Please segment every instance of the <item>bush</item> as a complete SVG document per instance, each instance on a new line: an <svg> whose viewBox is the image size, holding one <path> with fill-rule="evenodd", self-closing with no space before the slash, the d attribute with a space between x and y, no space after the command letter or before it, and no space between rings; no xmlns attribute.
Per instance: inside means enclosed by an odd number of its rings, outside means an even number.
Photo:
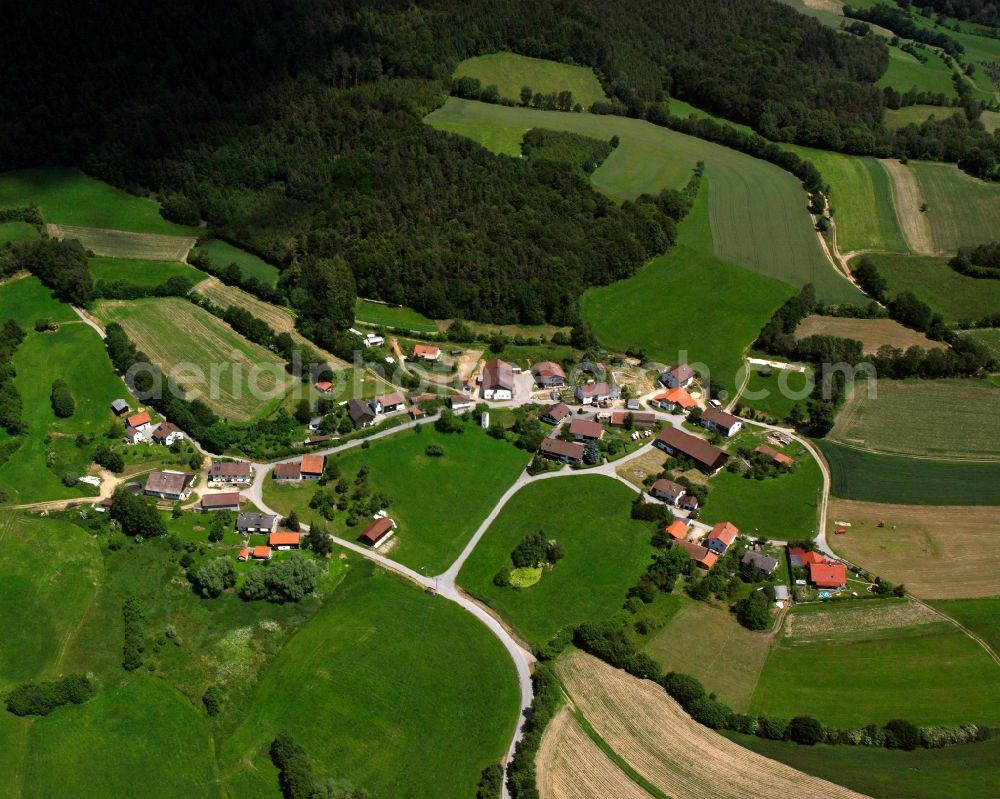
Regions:
<svg viewBox="0 0 1000 799"><path fill-rule="evenodd" d="M252 570L248 574L240 590L240 597L248 601L264 599L275 603L298 602L317 588L324 570L313 560L307 560L295 554L289 560L277 563L270 563Z"/></svg>
<svg viewBox="0 0 1000 799"><path fill-rule="evenodd" d="M311 799L315 785L315 779L311 764L303 748L294 741L288 732L280 732L270 746L270 754L272 761L279 772L279 783L284 799Z"/></svg>
<svg viewBox="0 0 1000 799"><path fill-rule="evenodd" d="M234 586L237 580L237 572L235 566L229 558L216 558L201 566L193 575L193 581L201 596L208 598L216 598L225 590Z"/></svg>
<svg viewBox="0 0 1000 799"><path fill-rule="evenodd" d="M119 473L124 472L125 464L123 456L119 453L112 450L106 446L101 446L95 452L93 458L94 462L112 472Z"/></svg>
<svg viewBox="0 0 1000 799"><path fill-rule="evenodd" d="M511 582L511 567L504 566L494 575L493 582L496 586L501 588L510 586Z"/></svg>
<svg viewBox="0 0 1000 799"><path fill-rule="evenodd" d="M883 728L885 735L885 747L889 749L898 749L910 751L916 748L921 742L921 734L919 729L913 724L903 719L892 719Z"/></svg>
<svg viewBox="0 0 1000 799"><path fill-rule="evenodd" d="M788 723L788 736L790 740L798 744L812 746L820 742L824 739L824 732L823 725L815 718L808 716L796 716Z"/></svg>
<svg viewBox="0 0 1000 799"><path fill-rule="evenodd" d="M424 454L431 457L440 457L444 455L444 450L440 445L436 444L429 444L425 449Z"/></svg>
<svg viewBox="0 0 1000 799"><path fill-rule="evenodd" d="M6 696L6 709L16 716L26 716L30 715L45 716L60 706L68 704L81 704L93 696L94 691L90 680L84 675L72 674L55 681L39 683L25 683L18 686Z"/></svg>
<svg viewBox="0 0 1000 799"><path fill-rule="evenodd" d="M757 725L756 736L771 740L784 740L788 730L788 722L783 719L774 719L763 716L759 716L757 720Z"/></svg>
<svg viewBox="0 0 1000 799"><path fill-rule="evenodd" d="M123 652L122 662L123 668L127 671L133 671L142 665L145 648L145 637L142 625L145 619L145 609L140 600L135 597L129 597L123 603L122 610L124 625Z"/></svg>
<svg viewBox="0 0 1000 799"><path fill-rule="evenodd" d="M733 712L728 706L709 697L703 697L694 701L687 710L695 721L712 729L724 729L729 726L733 717Z"/></svg>
<svg viewBox="0 0 1000 799"><path fill-rule="evenodd" d="M57 379L53 383L50 395L50 399L54 414L58 418L70 418L75 412L75 400L65 381L61 379Z"/></svg>
<svg viewBox="0 0 1000 799"><path fill-rule="evenodd" d="M697 701L707 696L703 685L697 678L683 673L670 672L661 680L661 684L670 696L676 700L686 711Z"/></svg>
<svg viewBox="0 0 1000 799"><path fill-rule="evenodd" d="M510 766L507 783L511 799L537 799L535 759L545 728L554 716L561 697L561 688L555 672L548 664L539 663L532 678L534 693L532 705L524 725L525 733L516 750Z"/></svg>
<svg viewBox="0 0 1000 799"><path fill-rule="evenodd" d="M504 775L504 770L502 764L491 764L483 770L478 786L476 795L476 799L499 799L502 791Z"/></svg>
<svg viewBox="0 0 1000 799"><path fill-rule="evenodd" d="M736 616L741 625L751 630L758 631L768 629L772 623L770 612L770 603L764 591L755 591L747 597L736 603Z"/></svg>
<svg viewBox="0 0 1000 799"><path fill-rule="evenodd" d="M203 695L202 700L208 716L216 716L221 710L223 699L223 694L221 690L218 686L213 685L208 688Z"/></svg>

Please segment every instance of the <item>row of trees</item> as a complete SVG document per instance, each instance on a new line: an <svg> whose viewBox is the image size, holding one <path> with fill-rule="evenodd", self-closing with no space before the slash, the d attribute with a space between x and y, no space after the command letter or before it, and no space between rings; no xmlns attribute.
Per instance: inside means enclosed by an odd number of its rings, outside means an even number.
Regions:
<svg viewBox="0 0 1000 799"><path fill-rule="evenodd" d="M281 731L272 742L269 751L272 762L278 770L279 786L284 799L368 799L367 792L353 787L349 782L338 780L318 780L314 772L312 764L304 748L295 741L289 732Z"/></svg>
<svg viewBox="0 0 1000 799"><path fill-rule="evenodd" d="M10 436L17 436L25 431L26 426L22 418L23 406L21 397L14 380L16 374L12 361L13 355L27 335L14 318L8 318L0 328L0 425Z"/></svg>
<svg viewBox="0 0 1000 799"><path fill-rule="evenodd" d="M24 683L19 685L6 695L6 707L9 712L18 716L26 716L30 715L43 716L47 715L57 708L67 704L81 704L91 698L94 693L93 685L87 676L79 674L69 674L55 681L38 683Z"/></svg>

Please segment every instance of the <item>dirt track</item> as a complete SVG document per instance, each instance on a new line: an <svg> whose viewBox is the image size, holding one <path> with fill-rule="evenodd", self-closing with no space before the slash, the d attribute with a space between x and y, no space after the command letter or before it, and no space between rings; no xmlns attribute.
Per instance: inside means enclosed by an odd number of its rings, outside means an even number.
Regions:
<svg viewBox="0 0 1000 799"><path fill-rule="evenodd" d="M929 223L925 214L920 210L924 200L920 185L914 172L896 159L879 159L889 175L892 186L893 201L901 229L909 247L915 253L922 255L935 255L936 251Z"/></svg>

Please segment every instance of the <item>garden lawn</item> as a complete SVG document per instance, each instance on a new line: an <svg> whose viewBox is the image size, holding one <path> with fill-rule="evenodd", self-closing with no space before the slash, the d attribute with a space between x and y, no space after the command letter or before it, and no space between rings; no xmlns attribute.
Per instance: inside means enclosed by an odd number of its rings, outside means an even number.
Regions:
<svg viewBox="0 0 1000 799"><path fill-rule="evenodd" d="M253 277L261 282L271 286L276 285L280 272L278 268L249 252L220 239L207 239L199 242L195 251L208 255L217 268L226 268L232 263L237 263L244 279Z"/></svg>
<svg viewBox="0 0 1000 799"><path fill-rule="evenodd" d="M47 168L0 173L0 208L37 203L46 223L52 223L149 233L185 236L196 235L197 229L166 221L160 214L159 205L155 200L134 196L72 169Z"/></svg>
<svg viewBox="0 0 1000 799"><path fill-rule="evenodd" d="M794 370L750 365L750 374L746 387L739 400L741 405L759 410L778 420L786 420L793 406L797 404L805 412L809 390L812 384L812 371L800 372Z"/></svg>
<svg viewBox="0 0 1000 799"><path fill-rule="evenodd" d="M107 282L122 281L145 287L154 287L175 276L185 277L195 283L205 278L205 274L188 265L166 261L155 261L120 258L90 258L89 267L95 281L102 280Z"/></svg>
<svg viewBox="0 0 1000 799"><path fill-rule="evenodd" d="M578 103L586 110L595 102L608 102L607 97L593 69L505 52L499 52L465 59L456 68L452 78L469 77L478 78L482 86L496 85L501 97L519 102L522 87L528 85L535 92L546 94L568 90L572 92L574 103Z"/></svg>
<svg viewBox="0 0 1000 799"><path fill-rule="evenodd" d="M581 299L582 310L602 345L619 350L641 351L661 363L687 362L706 365L716 386L732 392L737 388L736 376L746 350L778 306L792 293L791 287L755 274L712 256L706 191L701 192L689 216L680 225L677 243L665 254L644 265L636 275L608 286L588 289Z"/></svg>
<svg viewBox="0 0 1000 799"><path fill-rule="evenodd" d="M1000 236L998 221L1000 217L1000 185L979 180L964 173L952 164L911 161L910 165L916 174L927 208L927 214L936 250L942 253L954 253L960 247L968 247L990 242Z"/></svg>
<svg viewBox="0 0 1000 799"><path fill-rule="evenodd" d="M636 492L611 478L596 475L542 481L524 486L503 509L460 572L458 582L468 592L485 602L511 624L517 634L536 648L545 644L563 627L610 617L622 606L627 589L636 582L650 562L654 550L650 543L653 526L630 519L630 505ZM540 581L529 588L499 587L493 584L493 576L504 567L511 567L510 553L526 535L540 529L563 545L567 555L552 568L546 568Z"/></svg>
<svg viewBox="0 0 1000 799"><path fill-rule="evenodd" d="M391 306L359 298L356 300L355 315L357 321L376 325L409 329L415 332L433 334L437 333L437 327L434 322L417 311L400 306Z"/></svg>
<svg viewBox="0 0 1000 799"><path fill-rule="evenodd" d="M25 222L19 221L12 221L10 222L0 223L0 244L8 242L13 242L40 238L40 234L38 230L35 226Z"/></svg>
<svg viewBox="0 0 1000 799"><path fill-rule="evenodd" d="M936 460L866 452L829 441L819 439L817 443L831 469L831 496L868 502L922 505L1000 505L1000 463Z"/></svg>
<svg viewBox="0 0 1000 799"><path fill-rule="evenodd" d="M461 799L474 795L482 768L502 758L518 717L517 678L507 653L485 626L453 603L428 595L369 564L356 563L334 597L278 654L255 691L241 698L247 715L220 749L220 760L232 795L270 797L276 795L275 773L266 750L279 730L288 730L307 752L320 778L348 779L381 799Z"/></svg>
<svg viewBox="0 0 1000 799"><path fill-rule="evenodd" d="M930 602L934 607L950 616L984 639L994 651L1000 653L1000 598L992 598L948 600Z"/></svg>

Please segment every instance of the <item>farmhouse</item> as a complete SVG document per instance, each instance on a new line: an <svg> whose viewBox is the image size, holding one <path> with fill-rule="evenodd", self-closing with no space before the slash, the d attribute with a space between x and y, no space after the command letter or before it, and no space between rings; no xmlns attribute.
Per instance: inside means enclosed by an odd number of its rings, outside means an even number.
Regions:
<svg viewBox="0 0 1000 799"><path fill-rule="evenodd" d="M705 546L720 555L724 554L736 539L739 533L737 528L727 521L718 523L714 526L708 535L705 540Z"/></svg>
<svg viewBox="0 0 1000 799"><path fill-rule="evenodd" d="M699 544L685 540L678 540L672 545L682 547L699 567L705 570L709 570L716 563L718 556L716 553Z"/></svg>
<svg viewBox="0 0 1000 799"><path fill-rule="evenodd" d="M245 461L222 461L212 463L208 473L208 479L210 483L222 483L249 484L252 480L252 471L250 463Z"/></svg>
<svg viewBox="0 0 1000 799"><path fill-rule="evenodd" d="M564 419L571 415L571 409L565 404L560 402L548 406L543 412L541 416L541 420L554 425L558 424Z"/></svg>
<svg viewBox="0 0 1000 799"><path fill-rule="evenodd" d="M544 361L538 363L531 367L531 372L536 384L543 388L550 388L561 387L565 385L566 377L565 373L560 365L552 361Z"/></svg>
<svg viewBox="0 0 1000 799"><path fill-rule="evenodd" d="M126 444L133 445L148 440L147 430L127 426L125 429L124 438Z"/></svg>
<svg viewBox="0 0 1000 799"><path fill-rule="evenodd" d="M251 551L251 557L256 560L269 560L273 554L270 546L254 546Z"/></svg>
<svg viewBox="0 0 1000 799"><path fill-rule="evenodd" d="M270 547L280 550L298 549L300 545L300 534L295 532L271 532L269 536L268 543Z"/></svg>
<svg viewBox="0 0 1000 799"><path fill-rule="evenodd" d="M403 410L405 406L405 399L402 392L394 392L389 394L380 396L375 398L370 402L370 406L376 414L383 414Z"/></svg>
<svg viewBox="0 0 1000 799"><path fill-rule="evenodd" d="M685 487L671 480L663 479L658 479L652 485L650 491L651 495L663 501L669 505L678 505L680 501L685 495Z"/></svg>
<svg viewBox="0 0 1000 799"><path fill-rule="evenodd" d="M673 366L659 376L660 383L669 388L685 388L693 382L695 376L695 372L688 364L684 363Z"/></svg>
<svg viewBox="0 0 1000 799"><path fill-rule="evenodd" d="M151 419L150 415L147 411L143 411L126 418L126 424L127 427L142 431L148 431L151 427Z"/></svg>
<svg viewBox="0 0 1000 799"><path fill-rule="evenodd" d="M172 500L182 500L187 499L191 492L191 485L196 475L169 470L157 471L150 472L145 487L145 494L151 496Z"/></svg>
<svg viewBox="0 0 1000 799"><path fill-rule="evenodd" d="M128 403L123 399L114 399L111 404L111 409L116 416L120 416L126 413L130 410Z"/></svg>
<svg viewBox="0 0 1000 799"><path fill-rule="evenodd" d="M676 409L686 412L698 404L685 389L677 387L661 394L654 396L651 402L663 409L672 411Z"/></svg>
<svg viewBox="0 0 1000 799"><path fill-rule="evenodd" d="M671 538L676 541L684 540L687 537L688 527L687 523L680 519L676 519L669 524L665 529L666 534Z"/></svg>
<svg viewBox="0 0 1000 799"><path fill-rule="evenodd" d="M300 465L296 462L277 463L272 473L274 479L280 481L297 481L301 479Z"/></svg>
<svg viewBox="0 0 1000 799"><path fill-rule="evenodd" d="M514 371L511 365L495 358L485 364L482 371L481 397L485 400L509 400L513 398L514 388Z"/></svg>
<svg viewBox="0 0 1000 799"><path fill-rule="evenodd" d="M754 551L747 551L740 562L745 565L753 565L758 572L766 576L772 575L777 568L779 562L775 558L762 552Z"/></svg>
<svg viewBox="0 0 1000 799"><path fill-rule="evenodd" d="M373 521L359 536L359 540L375 549L384 543L393 535L396 525L395 521L388 517L380 516Z"/></svg>
<svg viewBox="0 0 1000 799"><path fill-rule="evenodd" d="M579 463L582 459L584 453L584 449L583 445L577 443L564 441L556 438L547 437L540 444L539 452L545 457L565 463Z"/></svg>
<svg viewBox="0 0 1000 799"><path fill-rule="evenodd" d="M756 447L755 452L768 458L777 465L787 468L791 468L794 464L794 460L790 457L771 448L765 445Z"/></svg>
<svg viewBox="0 0 1000 799"><path fill-rule="evenodd" d="M347 403L347 410L350 417L355 426L359 428L363 428L370 427L375 421L376 414L367 403L360 399L356 398L350 398Z"/></svg>
<svg viewBox="0 0 1000 799"><path fill-rule="evenodd" d="M843 563L829 562L822 563L810 563L809 568L809 579L817 588L838 589L846 587L846 569Z"/></svg>
<svg viewBox="0 0 1000 799"><path fill-rule="evenodd" d="M612 426L619 427L626 427L630 416L632 419L632 425L637 428L641 428L645 429L653 426L656 418L652 412L639 412L617 410L612 412L610 422Z"/></svg>
<svg viewBox="0 0 1000 799"><path fill-rule="evenodd" d="M327 394L331 392L333 387L332 383L328 381L317 381L314 385L314 387L318 392L323 394Z"/></svg>
<svg viewBox="0 0 1000 799"><path fill-rule="evenodd" d="M242 498L240 492L223 492L225 493L207 494L202 496L199 508L203 511L213 511L224 510L239 511Z"/></svg>
<svg viewBox="0 0 1000 799"><path fill-rule="evenodd" d="M449 405L452 410L463 410L472 406L473 402L470 397L462 395L454 395L449 398Z"/></svg>
<svg viewBox="0 0 1000 799"><path fill-rule="evenodd" d="M314 454L307 454L302 456L300 469L301 477L305 479L319 479L322 475L325 468L325 456Z"/></svg>
<svg viewBox="0 0 1000 799"><path fill-rule="evenodd" d="M163 422L152 432L152 440L156 443L163 445L168 446L184 438L184 434L182 430L171 422Z"/></svg>
<svg viewBox="0 0 1000 799"><path fill-rule="evenodd" d="M274 530L277 520L277 516L255 512L241 513L237 516L236 523L236 530L240 533L269 533Z"/></svg>
<svg viewBox="0 0 1000 799"><path fill-rule="evenodd" d="M586 440L600 440L604 434L604 428L595 421L586 419L573 419L570 424L569 430L577 441Z"/></svg>
<svg viewBox="0 0 1000 799"><path fill-rule="evenodd" d="M441 356L441 351L438 347L430 345L416 344L413 350L414 357L428 362L435 362L439 360Z"/></svg>
<svg viewBox="0 0 1000 799"><path fill-rule="evenodd" d="M714 474L724 466L729 457L727 453L702 439L672 427L666 427L654 441L654 445L670 454L679 454L691 458L701 470L709 474Z"/></svg>
<svg viewBox="0 0 1000 799"><path fill-rule="evenodd" d="M620 397L620 388L605 381L601 382L588 383L583 385L577 386L575 393L576 398L583 405L607 402Z"/></svg>
<svg viewBox="0 0 1000 799"><path fill-rule="evenodd" d="M717 432L721 435L728 437L732 436L742 428L742 420L735 416L724 411L711 407L703 411L701 419L701 426L711 431Z"/></svg>

